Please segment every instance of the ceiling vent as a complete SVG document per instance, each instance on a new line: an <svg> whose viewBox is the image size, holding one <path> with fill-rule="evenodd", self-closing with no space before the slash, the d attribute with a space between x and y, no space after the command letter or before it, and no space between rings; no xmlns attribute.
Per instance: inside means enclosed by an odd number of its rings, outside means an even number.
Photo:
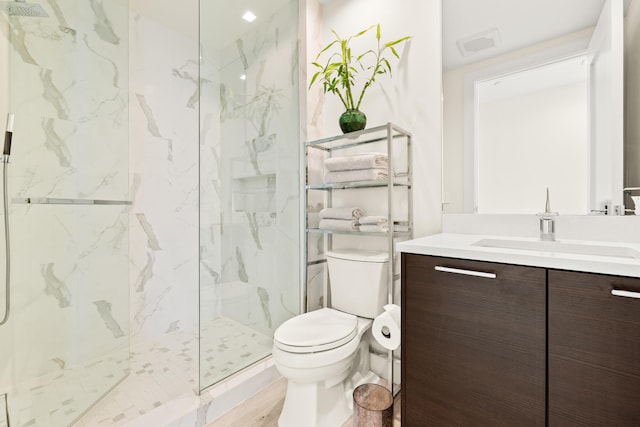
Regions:
<svg viewBox="0 0 640 427"><path fill-rule="evenodd" d="M469 56L484 50L498 46L500 42L500 37L498 29L491 29L474 35L461 39L456 42L460 53L464 56Z"/></svg>

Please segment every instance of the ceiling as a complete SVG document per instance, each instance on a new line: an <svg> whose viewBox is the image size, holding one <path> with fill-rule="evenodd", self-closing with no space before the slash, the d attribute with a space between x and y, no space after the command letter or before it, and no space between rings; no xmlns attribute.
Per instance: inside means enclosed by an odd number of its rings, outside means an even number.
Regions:
<svg viewBox="0 0 640 427"><path fill-rule="evenodd" d="M602 9L605 0L443 0L443 70L453 69L540 42L578 31L595 25ZM458 40L467 38L492 29L497 29L499 33L499 43L494 47L466 56L461 55L456 43Z"/></svg>
<svg viewBox="0 0 640 427"><path fill-rule="evenodd" d="M456 68L530 45L594 26L602 8L605 0L442 0L443 54L443 68L447 70ZM197 39L200 30L202 41L218 49L229 45L284 5L289 0L207 0L199 2L201 6L198 11L198 2L188 1L128 0L131 9L192 38ZM497 29L500 37L500 45L469 56L462 56L456 45L456 41L491 29ZM241 15L247 10L252 10L258 17L252 25L242 20ZM200 25L193 21L200 15ZM319 0L324 3L330 0Z"/></svg>
<svg viewBox="0 0 640 427"><path fill-rule="evenodd" d="M292 0L203 0L199 1L141 0L129 0L129 6L131 10L151 19L188 37L196 40L201 36L201 41L215 49L220 49L233 44L236 40L265 22L277 11ZM242 15L248 10L252 11L257 17L253 23L248 23L242 19Z"/></svg>
<svg viewBox="0 0 640 427"><path fill-rule="evenodd" d="M291 0L209 0L201 1L200 12L200 29L202 42L217 49L222 49L235 43L235 41L264 23ZM242 15L249 10L258 17L251 24L242 19Z"/></svg>

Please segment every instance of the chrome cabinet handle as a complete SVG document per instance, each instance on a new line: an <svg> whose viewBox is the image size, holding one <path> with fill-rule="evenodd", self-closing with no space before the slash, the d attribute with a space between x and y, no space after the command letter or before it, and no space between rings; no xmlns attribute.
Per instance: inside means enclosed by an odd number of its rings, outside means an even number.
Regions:
<svg viewBox="0 0 640 427"><path fill-rule="evenodd" d="M628 298L633 298L640 299L640 292L638 292L626 291L617 289L614 289L610 291L613 296L625 297Z"/></svg>
<svg viewBox="0 0 640 427"><path fill-rule="evenodd" d="M479 277L495 279L497 277L495 273L491 273L468 270L439 266L435 266L435 271L465 275Z"/></svg>

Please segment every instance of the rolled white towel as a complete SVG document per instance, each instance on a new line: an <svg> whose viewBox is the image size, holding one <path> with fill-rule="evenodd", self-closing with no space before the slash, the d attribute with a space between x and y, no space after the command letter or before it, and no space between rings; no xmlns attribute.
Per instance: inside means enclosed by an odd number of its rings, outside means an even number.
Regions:
<svg viewBox="0 0 640 427"><path fill-rule="evenodd" d="M357 170L334 171L325 173L325 183L336 183L356 181L382 181L388 178L388 169L359 169Z"/></svg>
<svg viewBox="0 0 640 427"><path fill-rule="evenodd" d="M332 230L339 231L358 231L359 224L356 219L351 220L331 219L321 219L319 224L319 228L322 229Z"/></svg>
<svg viewBox="0 0 640 427"><path fill-rule="evenodd" d="M353 170L379 168L388 168L388 158L386 153L370 152L366 153L329 158L324 161L325 168L329 171L336 171Z"/></svg>
<svg viewBox="0 0 640 427"><path fill-rule="evenodd" d="M339 207L333 208L325 208L320 211L319 214L320 219L341 219L346 220L357 219L364 216L365 212L361 209L356 207Z"/></svg>
<svg viewBox="0 0 640 427"><path fill-rule="evenodd" d="M359 223L362 225L371 225L388 224L388 218L384 216L361 216L363 217L359 218Z"/></svg>
<svg viewBox="0 0 640 427"><path fill-rule="evenodd" d="M389 228L388 223L384 224L375 224L377 225L370 224L360 225L359 227L359 231L364 232L388 232Z"/></svg>

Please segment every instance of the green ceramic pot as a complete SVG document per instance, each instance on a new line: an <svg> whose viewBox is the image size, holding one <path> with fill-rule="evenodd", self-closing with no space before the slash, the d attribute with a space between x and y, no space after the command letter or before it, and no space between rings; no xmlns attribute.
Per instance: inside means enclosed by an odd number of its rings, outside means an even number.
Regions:
<svg viewBox="0 0 640 427"><path fill-rule="evenodd" d="M355 109L345 111L340 117L339 120L339 124L341 129L344 134L357 131L364 129L366 126L366 118L365 114L360 111Z"/></svg>

